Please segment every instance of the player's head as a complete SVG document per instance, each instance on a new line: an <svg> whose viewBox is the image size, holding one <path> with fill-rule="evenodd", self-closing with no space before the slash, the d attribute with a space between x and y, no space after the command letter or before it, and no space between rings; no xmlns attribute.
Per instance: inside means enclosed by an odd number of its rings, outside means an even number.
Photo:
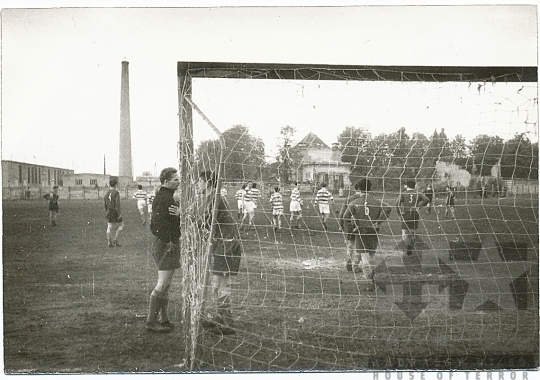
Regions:
<svg viewBox="0 0 540 380"><path fill-rule="evenodd" d="M416 185L416 182L413 180L408 180L406 183L407 188L412 189L414 189Z"/></svg>
<svg viewBox="0 0 540 380"><path fill-rule="evenodd" d="M279 187L275 187L274 189L275 193L278 193L280 191Z"/></svg>
<svg viewBox="0 0 540 380"><path fill-rule="evenodd" d="M321 187L324 188L326 188L327 184L323 182L322 184L321 182Z"/></svg>
<svg viewBox="0 0 540 380"><path fill-rule="evenodd" d="M171 180L176 173L177 173L177 169L173 167L167 167L162 170L160 174L160 180L161 184L164 184L165 181L170 180Z"/></svg>
<svg viewBox="0 0 540 380"><path fill-rule="evenodd" d="M359 191L363 191L366 192L371 190L371 181L368 179L362 178L364 179L359 180L355 185L355 190Z"/></svg>
<svg viewBox="0 0 540 380"><path fill-rule="evenodd" d="M175 190L179 187L180 180L177 169L173 167L167 167L162 170L160 174L160 181L163 187Z"/></svg>
<svg viewBox="0 0 540 380"><path fill-rule="evenodd" d="M212 171L207 170L209 171L204 171L199 174L199 185L201 190L204 188L208 189L211 188L215 188L217 185L217 179L216 174Z"/></svg>
<svg viewBox="0 0 540 380"><path fill-rule="evenodd" d="M140 185L137 186L139 190L142 190L143 186L142 188L142 185L138 184Z"/></svg>
<svg viewBox="0 0 540 380"><path fill-rule="evenodd" d="M295 187L298 186L298 182L296 181L294 182L293 183L293 184Z"/></svg>
<svg viewBox="0 0 540 380"><path fill-rule="evenodd" d="M117 186L118 182L118 178L116 177L110 177L109 180L109 186L114 188L115 187Z"/></svg>
<svg viewBox="0 0 540 380"><path fill-rule="evenodd" d="M57 184L56 186L55 184L53 187L53 190L57 190L58 188Z"/></svg>
<svg viewBox="0 0 540 380"><path fill-rule="evenodd" d="M258 186L257 185L256 183L252 183L251 188L255 188L254 189Z"/></svg>

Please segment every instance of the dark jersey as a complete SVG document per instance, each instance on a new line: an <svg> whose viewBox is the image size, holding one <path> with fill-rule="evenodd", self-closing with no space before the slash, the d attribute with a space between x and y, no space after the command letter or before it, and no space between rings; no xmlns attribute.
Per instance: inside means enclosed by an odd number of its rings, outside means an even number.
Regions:
<svg viewBox="0 0 540 380"><path fill-rule="evenodd" d="M111 190L107 191L104 197L105 210L109 213L109 210L115 210L119 212L120 212L120 196L119 192L115 189L109 189Z"/></svg>
<svg viewBox="0 0 540 380"><path fill-rule="evenodd" d="M52 193L45 194L43 197L49 201L49 210L53 211L57 211L59 210L58 203L59 195L54 193L55 192L50 192Z"/></svg>
<svg viewBox="0 0 540 380"><path fill-rule="evenodd" d="M164 187L160 187L153 202L153 209L150 227L152 234L160 239L159 240L165 243L178 240L180 236L180 219L178 216L169 214L169 206L178 206L178 204L173 197L175 190Z"/></svg>
<svg viewBox="0 0 540 380"><path fill-rule="evenodd" d="M364 194L351 201L343 215L344 225L347 231L359 230L367 228L378 228L379 223L386 221L390 215L391 207L387 204L378 199L369 197Z"/></svg>
<svg viewBox="0 0 540 380"><path fill-rule="evenodd" d="M402 207L402 211L405 213L416 209L421 206L423 206L429 203L429 199L424 195L417 192L413 190L408 190L400 194L396 203L397 207Z"/></svg>
<svg viewBox="0 0 540 380"><path fill-rule="evenodd" d="M433 200L434 192L435 191L431 188L428 188L424 193L424 195L428 198L430 202Z"/></svg>

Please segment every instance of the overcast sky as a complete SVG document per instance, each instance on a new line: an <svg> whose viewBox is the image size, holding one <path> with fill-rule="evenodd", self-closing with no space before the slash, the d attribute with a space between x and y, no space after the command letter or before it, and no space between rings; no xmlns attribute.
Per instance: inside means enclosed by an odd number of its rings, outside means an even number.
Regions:
<svg viewBox="0 0 540 380"><path fill-rule="evenodd" d="M176 65L178 61L240 62L368 65L537 66L537 22L535 6L494 6L414 7L392 6L305 7L97 8L13 9L14 3L2 10L2 158L73 169L77 172L103 173L103 156L107 158L107 174L118 174L121 61L129 61L132 142L134 175L177 164L176 146L179 128ZM420 132L428 136L444 127L450 137L461 134L469 139L481 133L496 134L506 139L516 133L537 131L537 84L488 83L478 92L478 83L316 82L304 82L195 79L192 98L217 127L224 130L238 124L248 125L251 133L263 139L269 155L274 153L281 126L295 126L297 141L312 131L330 145L346 126L367 127L372 134L388 133L404 126L409 133ZM205 123L194 114L196 141L213 137Z"/></svg>

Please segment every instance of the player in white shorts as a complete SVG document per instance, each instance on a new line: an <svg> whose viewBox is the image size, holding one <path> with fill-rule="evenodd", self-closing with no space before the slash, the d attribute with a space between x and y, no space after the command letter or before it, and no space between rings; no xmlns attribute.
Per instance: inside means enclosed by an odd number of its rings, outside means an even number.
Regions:
<svg viewBox="0 0 540 380"><path fill-rule="evenodd" d="M147 192L143 189L142 185L138 185L138 190L134 193L133 198L137 200L137 204L143 223L143 225L145 225L147 220L146 216L147 200L148 196Z"/></svg>
<svg viewBox="0 0 540 380"><path fill-rule="evenodd" d="M275 187L274 192L271 196L270 201L271 206L272 204L272 222L274 231L280 230L282 226L282 222L281 219L284 214L283 199L279 187Z"/></svg>
<svg viewBox="0 0 540 380"><path fill-rule="evenodd" d="M322 223L325 230L327 230L327 221L330 214L330 203L334 201L333 197L331 193L327 188L327 184L322 182L321 187L318 191L315 198L315 202L319 207L319 212L322 217Z"/></svg>
<svg viewBox="0 0 540 380"><path fill-rule="evenodd" d="M254 212L254 203L252 199L253 195L251 188L253 182L248 182L245 193L243 199L244 210L244 214L240 224L240 229L243 230L243 224L247 217L248 220L248 226L254 226L253 220Z"/></svg>
<svg viewBox="0 0 540 380"><path fill-rule="evenodd" d="M302 201L300 197L300 192L298 188L298 183L294 181L294 187L291 192L290 210L291 214L290 223L290 227L293 228L293 224L295 217L297 221L295 228L300 228L299 224L302 217L301 211Z"/></svg>
<svg viewBox="0 0 540 380"><path fill-rule="evenodd" d="M244 184L241 189L240 189L236 192L235 197L237 201L238 212L237 217L240 221L244 213L244 197L246 193L246 190L247 184Z"/></svg>

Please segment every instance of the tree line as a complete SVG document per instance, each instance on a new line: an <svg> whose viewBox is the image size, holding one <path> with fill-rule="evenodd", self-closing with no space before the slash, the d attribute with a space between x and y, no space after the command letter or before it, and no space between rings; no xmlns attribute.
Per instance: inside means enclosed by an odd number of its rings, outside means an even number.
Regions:
<svg viewBox="0 0 540 380"><path fill-rule="evenodd" d="M480 134L468 142L459 134L452 138L447 137L444 129L436 130L428 137L418 131L409 136L405 128L400 128L393 133L373 135L366 129L361 127L347 126L337 137L337 148L342 162L351 163L351 177L370 176L376 178L398 179L403 180L411 178L429 180L434 178L436 163L440 161L456 165L474 175L490 177L493 166L500 164L500 173L503 178L538 179L538 142L532 142L525 133L516 133L511 139L505 140L495 135ZM224 178L230 181L247 179L260 180L277 179L285 183L292 181L304 160L303 151L294 147L296 128L289 126L281 127L277 145L277 153L275 157L266 157L265 144L261 139L250 134L248 126L236 125L221 134L225 144L223 155L224 165ZM196 149L196 163L200 168L215 170L219 161L221 152L219 139L202 141Z"/></svg>

